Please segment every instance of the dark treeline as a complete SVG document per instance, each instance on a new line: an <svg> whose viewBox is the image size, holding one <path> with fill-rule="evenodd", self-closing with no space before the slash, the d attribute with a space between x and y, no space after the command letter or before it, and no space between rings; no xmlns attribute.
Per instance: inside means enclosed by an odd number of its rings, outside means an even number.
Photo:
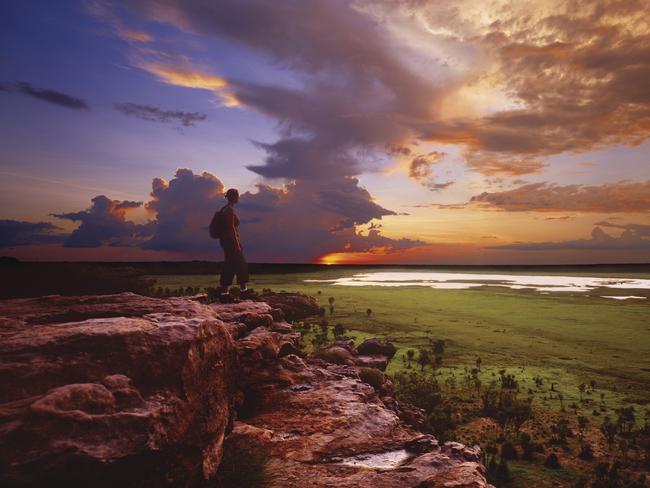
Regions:
<svg viewBox="0 0 650 488"><path fill-rule="evenodd" d="M22 262L10 257L0 257L0 298L29 297L51 294L62 294L66 295L111 293L123 291L144 292L154 283L145 277L149 275L215 275L221 272L221 263L208 261L117 262ZM464 272L511 272L560 273L650 273L650 264L555 265L533 266L512 265L506 266L413 265L331 265L300 263L250 263L249 269L252 274L299 273L315 272L330 269L340 269L361 270L373 268L392 269L425 269Z"/></svg>

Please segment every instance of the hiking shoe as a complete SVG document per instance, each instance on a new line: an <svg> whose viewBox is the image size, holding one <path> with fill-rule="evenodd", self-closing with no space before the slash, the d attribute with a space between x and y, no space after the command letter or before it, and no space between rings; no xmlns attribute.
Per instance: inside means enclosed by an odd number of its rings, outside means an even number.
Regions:
<svg viewBox="0 0 650 488"><path fill-rule="evenodd" d="M243 299L251 299L257 297L258 295L254 290L250 289L243 290L245 291L240 292L240 298Z"/></svg>

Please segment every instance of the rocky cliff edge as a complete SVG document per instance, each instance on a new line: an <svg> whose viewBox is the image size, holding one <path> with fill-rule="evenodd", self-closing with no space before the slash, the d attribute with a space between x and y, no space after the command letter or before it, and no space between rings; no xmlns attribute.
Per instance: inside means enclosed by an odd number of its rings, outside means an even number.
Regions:
<svg viewBox="0 0 650 488"><path fill-rule="evenodd" d="M262 301L207 305L188 298L156 299L127 293L114 295L70 297L56 296L0 301L0 485L5 486L117 486L213 486L226 446L254 447L267 455L271 487L488 487L477 449L454 443L439 444L435 438L417 431L420 412L395 400L389 384L374 387L360 379L358 365L372 364L377 358L356 356L350 364L337 365L300 355L300 336L286 320L300 320L319 311L314 299L298 294L267 294Z"/></svg>

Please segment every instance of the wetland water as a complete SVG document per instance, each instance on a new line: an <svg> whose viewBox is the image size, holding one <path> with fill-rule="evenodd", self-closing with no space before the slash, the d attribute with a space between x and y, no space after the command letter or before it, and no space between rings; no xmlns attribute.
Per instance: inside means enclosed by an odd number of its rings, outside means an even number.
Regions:
<svg viewBox="0 0 650 488"><path fill-rule="evenodd" d="M650 279L572 276L548 275L524 275L480 273L456 273L429 271L383 271L381 272L357 273L350 276L324 280L312 279L303 280L307 282L322 283L344 286L374 286L393 287L416 286L428 287L438 289L465 289L482 286L505 287L512 289L533 289L542 293L555 292L574 292L583 293L598 289L621 290L650 290ZM629 295L600 295L604 298L621 299L645 299L645 296Z"/></svg>

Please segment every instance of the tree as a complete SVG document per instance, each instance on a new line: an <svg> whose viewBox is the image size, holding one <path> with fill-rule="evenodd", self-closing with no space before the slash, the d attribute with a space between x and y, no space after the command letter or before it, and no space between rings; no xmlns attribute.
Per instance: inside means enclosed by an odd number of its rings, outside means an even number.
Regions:
<svg viewBox="0 0 650 488"><path fill-rule="evenodd" d="M620 451L624 458L625 459L627 459L627 453L629 449L629 443L625 438L621 438L618 445Z"/></svg>
<svg viewBox="0 0 650 488"><path fill-rule="evenodd" d="M551 430L554 435L552 441L558 444L563 445L567 445L567 437L571 436L571 431L568 420L565 418L560 418L555 425L551 426Z"/></svg>
<svg viewBox="0 0 650 488"><path fill-rule="evenodd" d="M415 352L415 351L411 349L407 350L407 355L409 362L413 360Z"/></svg>
<svg viewBox="0 0 650 488"><path fill-rule="evenodd" d="M370 318L371 314L372 316L372 311L369 307L366 311L367 318Z"/></svg>
<svg viewBox="0 0 650 488"><path fill-rule="evenodd" d="M444 354L445 346L445 341L443 340L437 340L436 342L435 340L433 347L433 351L434 355L440 355Z"/></svg>
<svg viewBox="0 0 650 488"><path fill-rule="evenodd" d="M436 368L440 368L442 366L443 358L441 355L437 355L435 358L435 364Z"/></svg>
<svg viewBox="0 0 650 488"><path fill-rule="evenodd" d="M335 300L334 297L329 297L328 300L329 305L330 315L333 315L334 311L334 307L333 305Z"/></svg>
<svg viewBox="0 0 650 488"><path fill-rule="evenodd" d="M508 441L504 443L501 447L501 457L503 458L512 460L513 459L517 459L518 455L517 450L514 444L513 443Z"/></svg>
<svg viewBox="0 0 650 488"><path fill-rule="evenodd" d="M511 480L511 476L506 458L502 456L496 471L495 475L497 480L501 483L507 483Z"/></svg>
<svg viewBox="0 0 650 488"><path fill-rule="evenodd" d="M600 429L607 442L610 449L611 449L615 442L616 435L617 431L617 427L611 420L609 416L605 416L601 425Z"/></svg>
<svg viewBox="0 0 650 488"><path fill-rule="evenodd" d="M479 370L477 371L481 371L481 367L482 359L479 357L477 357L476 360L476 368Z"/></svg>
<svg viewBox="0 0 650 488"><path fill-rule="evenodd" d="M586 387L587 386L583 383L582 383L578 385L580 400L582 403L583 399L583 395L585 391Z"/></svg>
<svg viewBox="0 0 650 488"><path fill-rule="evenodd" d="M430 364L429 350L423 348L419 350L419 356L417 361L420 366L421 364L421 370L423 371L426 365Z"/></svg>
<svg viewBox="0 0 650 488"><path fill-rule="evenodd" d="M345 327L340 323L338 323L334 326L333 330L334 338L338 339L344 335L346 331Z"/></svg>
<svg viewBox="0 0 650 488"><path fill-rule="evenodd" d="M554 453L550 453L544 463L544 466L551 469L559 469L561 466L558 458L556 454Z"/></svg>
<svg viewBox="0 0 650 488"><path fill-rule="evenodd" d="M523 452L522 455L522 459L529 461L533 461L533 456L536 446L532 442L531 435L523 431L520 435L520 444Z"/></svg>
<svg viewBox="0 0 650 488"><path fill-rule="evenodd" d="M586 417L582 416L578 416L578 431L581 448L582 446L583 450L585 445L584 441L584 437L585 431L589 423L589 421Z"/></svg>
<svg viewBox="0 0 650 488"><path fill-rule="evenodd" d="M321 333L324 339L324 341L327 341L328 329L329 322L325 319L322 319L320 323Z"/></svg>
<svg viewBox="0 0 650 488"><path fill-rule="evenodd" d="M619 427L619 433L630 433L635 424L636 419L634 406L629 406L627 407L623 407L618 410L618 416L617 423Z"/></svg>

